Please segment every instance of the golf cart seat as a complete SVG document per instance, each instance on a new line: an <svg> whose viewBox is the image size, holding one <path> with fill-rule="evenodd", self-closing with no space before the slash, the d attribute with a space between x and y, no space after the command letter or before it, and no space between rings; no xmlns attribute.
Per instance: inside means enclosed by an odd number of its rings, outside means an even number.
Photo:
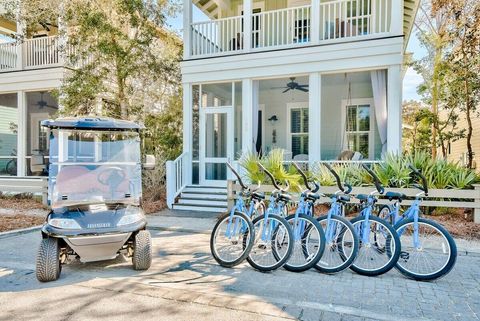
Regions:
<svg viewBox="0 0 480 321"><path fill-rule="evenodd" d="M390 201L395 200L399 201L400 202L404 200L407 196L405 194L396 192L387 192L385 195Z"/></svg>
<svg viewBox="0 0 480 321"><path fill-rule="evenodd" d="M56 180L56 188L62 192L62 194L78 193L82 193L86 192L91 189L93 184L97 181L92 179L90 172L86 167L82 166L65 166L58 174Z"/></svg>

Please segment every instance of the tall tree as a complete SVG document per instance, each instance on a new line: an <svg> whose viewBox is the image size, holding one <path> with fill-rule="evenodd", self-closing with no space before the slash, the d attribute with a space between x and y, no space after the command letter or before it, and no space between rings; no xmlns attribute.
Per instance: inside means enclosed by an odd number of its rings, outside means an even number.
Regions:
<svg viewBox="0 0 480 321"><path fill-rule="evenodd" d="M466 133L468 162L467 167L472 168L474 155L472 145L473 128L472 123L472 118L477 112L477 108L480 103L480 3L476 0L459 0L455 1L439 0L434 0L432 10L433 13L442 11L446 18L447 24L446 30L449 34L449 52L446 57L449 67L445 74L447 88L445 97L448 105L460 109L467 123Z"/></svg>

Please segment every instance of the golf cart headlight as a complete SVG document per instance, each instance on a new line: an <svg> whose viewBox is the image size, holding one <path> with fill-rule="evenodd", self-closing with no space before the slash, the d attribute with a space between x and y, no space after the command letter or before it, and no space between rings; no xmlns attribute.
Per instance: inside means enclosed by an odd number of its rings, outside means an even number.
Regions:
<svg viewBox="0 0 480 321"><path fill-rule="evenodd" d="M142 211L138 208L131 207L127 207L127 208L123 217L118 221L117 226L120 226L132 224L137 222L143 219L144 217Z"/></svg>
<svg viewBox="0 0 480 321"><path fill-rule="evenodd" d="M52 219L49 219L48 223L52 226L57 228L64 229L81 229L81 226L73 219L63 219L56 218Z"/></svg>

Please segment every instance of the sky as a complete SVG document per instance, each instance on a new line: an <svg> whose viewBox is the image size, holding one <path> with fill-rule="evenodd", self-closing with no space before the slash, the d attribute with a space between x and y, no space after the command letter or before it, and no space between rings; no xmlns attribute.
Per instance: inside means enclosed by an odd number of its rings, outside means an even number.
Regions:
<svg viewBox="0 0 480 321"><path fill-rule="evenodd" d="M422 83L422 77L418 74L411 68L409 68L406 73L404 78L403 85L403 100L420 100L420 97L417 93L417 87ZM425 49L422 48L415 34L414 30L410 37L409 42L407 48L407 52L412 52L414 59L419 59L426 55ZM180 33L182 29L183 19L181 13L176 17L171 17L166 21L170 28ZM205 21L210 19L204 14L195 6L193 6L193 21Z"/></svg>

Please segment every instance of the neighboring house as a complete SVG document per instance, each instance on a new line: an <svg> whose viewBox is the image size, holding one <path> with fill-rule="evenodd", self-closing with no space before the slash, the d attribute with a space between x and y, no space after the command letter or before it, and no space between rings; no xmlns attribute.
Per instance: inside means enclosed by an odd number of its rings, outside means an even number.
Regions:
<svg viewBox="0 0 480 321"><path fill-rule="evenodd" d="M284 148L285 159L311 162L335 160L343 150L355 151L367 161L379 160L383 152L399 152L401 147L402 64L405 50L418 6L417 0L184 0L184 60L181 64L183 79L184 111L183 154L167 166L167 204L176 209L200 209L220 211L226 207L225 191L226 179L233 177L225 165L228 160L235 162L244 151L265 153L274 148ZM192 21L193 4L210 19L206 21Z"/></svg>
<svg viewBox="0 0 480 321"><path fill-rule="evenodd" d="M0 175L11 175L26 176L31 175L30 166L31 154L38 153L48 154L48 134L40 125L41 121L50 117L58 111L58 103L50 93L51 90L59 87L64 74L64 69L59 52L59 43L57 26L46 25L27 35L23 43L19 44L11 37L21 30L16 22L7 20L0 17L0 140Z"/></svg>
<svg viewBox="0 0 480 321"><path fill-rule="evenodd" d="M468 161L467 138L463 138L454 142L450 142L448 145L447 155L447 159L454 162L458 162L463 165L467 167ZM472 120L473 133L471 142L474 155L474 159L473 166L477 171L479 170L478 161L480 153L480 117L474 114ZM458 121L457 128L462 128L467 129L468 126L465 118L463 118Z"/></svg>

